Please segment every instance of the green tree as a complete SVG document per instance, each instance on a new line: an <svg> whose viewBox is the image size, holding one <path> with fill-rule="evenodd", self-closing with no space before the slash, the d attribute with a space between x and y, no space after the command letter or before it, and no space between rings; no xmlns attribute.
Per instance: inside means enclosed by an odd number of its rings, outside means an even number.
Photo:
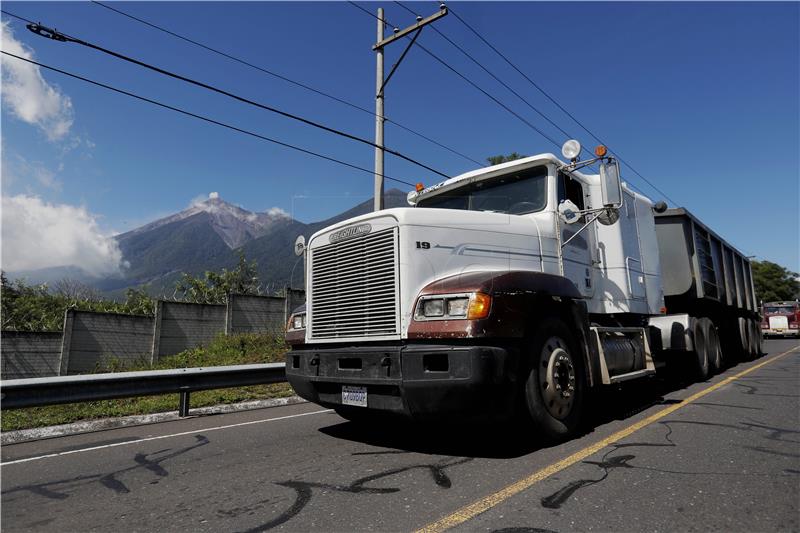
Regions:
<svg viewBox="0 0 800 533"><path fill-rule="evenodd" d="M1 320L3 330L30 331L57 331L62 330L66 308L74 308L80 310L150 315L154 313L153 300L144 291L137 289L128 289L126 302L118 302L102 298L97 290L73 280L63 280L56 282L53 290L46 284L29 285L24 279L9 281L4 273L0 273Z"/></svg>
<svg viewBox="0 0 800 533"><path fill-rule="evenodd" d="M798 274L770 261L757 261L753 260L751 264L754 284L758 302L768 302L772 301L793 300L800 298L800 282L797 281Z"/></svg>
<svg viewBox="0 0 800 533"><path fill-rule="evenodd" d="M128 313L143 315L153 315L155 312L154 306L155 302L153 298L144 290L139 288L129 288L126 292L126 299L124 306Z"/></svg>
<svg viewBox="0 0 800 533"><path fill-rule="evenodd" d="M512 161L523 158L527 156L512 152L511 154L505 155L499 155L487 157L486 160L490 165L495 165L503 163Z"/></svg>
<svg viewBox="0 0 800 533"><path fill-rule="evenodd" d="M260 294L260 284L257 269L257 262L253 260L248 262L243 252L240 252L237 267L232 270L224 269L220 272L206 271L202 277L194 276L183 272L181 279L176 284L176 291L183 300L195 303L226 303L227 295L232 293L241 294Z"/></svg>

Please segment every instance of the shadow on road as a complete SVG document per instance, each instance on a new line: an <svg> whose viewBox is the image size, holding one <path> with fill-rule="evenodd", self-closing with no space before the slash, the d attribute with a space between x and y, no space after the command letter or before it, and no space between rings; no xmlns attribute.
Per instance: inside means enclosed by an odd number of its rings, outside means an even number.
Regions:
<svg viewBox="0 0 800 533"><path fill-rule="evenodd" d="M415 453L478 458L516 458L559 443L545 443L535 434L518 421L505 422L429 423L412 422L392 417L375 417L365 421L340 423L320 428L321 432L332 437L396 450L374 453ZM625 383L615 387L605 387L594 393L587 402L588 408L585 427L578 438L591 433L598 427L616 420L626 420L654 406L680 403L682 400L666 399L667 395L686 388L694 383L684 362L679 362L661 371L659 375L653 378ZM724 373L740 365L739 360L723 369Z"/></svg>

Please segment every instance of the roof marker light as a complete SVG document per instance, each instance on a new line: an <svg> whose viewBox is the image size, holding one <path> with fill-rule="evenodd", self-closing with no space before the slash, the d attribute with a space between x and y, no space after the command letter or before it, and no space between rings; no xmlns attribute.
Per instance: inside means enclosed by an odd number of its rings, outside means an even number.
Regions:
<svg viewBox="0 0 800 533"><path fill-rule="evenodd" d="M415 188L417 192L421 192L425 187L423 183L421 182L420 182L416 184Z"/></svg>
<svg viewBox="0 0 800 533"><path fill-rule="evenodd" d="M562 155L566 158L570 160L576 159L579 155L581 151L581 144L576 140L572 139L565 142L562 147Z"/></svg>

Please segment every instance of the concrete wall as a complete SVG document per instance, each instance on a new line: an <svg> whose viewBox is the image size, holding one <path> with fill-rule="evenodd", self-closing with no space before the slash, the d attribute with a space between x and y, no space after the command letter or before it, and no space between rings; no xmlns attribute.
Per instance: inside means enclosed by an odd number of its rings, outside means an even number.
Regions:
<svg viewBox="0 0 800 533"><path fill-rule="evenodd" d="M226 334L245 333L279 333L283 332L287 318L285 313L286 299L282 297L273 297L231 294L228 299Z"/></svg>
<svg viewBox="0 0 800 533"><path fill-rule="evenodd" d="M0 373L1 380L55 376L59 375L62 338L62 332L27 332L3 331L0 339L1 365Z"/></svg>
<svg viewBox="0 0 800 533"><path fill-rule="evenodd" d="M163 301L159 301L157 307L155 329L152 333L153 337L152 351L154 359L178 353L187 349L202 345L207 345L217 334L226 332L226 319L227 311L225 305L213 305Z"/></svg>
<svg viewBox="0 0 800 533"><path fill-rule="evenodd" d="M200 345L207 345L217 334L256 333L269 333L282 334L290 313L305 301L305 292L288 289L286 298L245 295L230 295L228 305L212 305L165 301L158 301L155 317L81 311L70 309L65 312L64 333L32 332L2 332L2 348L0 355L2 366L2 379L51 376L90 372L108 366L114 359L127 366L143 360L151 362Z"/></svg>
<svg viewBox="0 0 800 533"><path fill-rule="evenodd" d="M154 322L153 317L112 313L100 313L68 309L66 316L62 349L61 368L61 375L90 372L99 367L106 367L115 359L126 366L142 361L151 361L151 356Z"/></svg>

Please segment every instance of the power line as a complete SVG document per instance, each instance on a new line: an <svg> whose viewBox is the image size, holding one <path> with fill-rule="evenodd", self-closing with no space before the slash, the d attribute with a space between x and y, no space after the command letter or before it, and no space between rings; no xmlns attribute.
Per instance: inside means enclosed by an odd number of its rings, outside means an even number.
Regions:
<svg viewBox="0 0 800 533"><path fill-rule="evenodd" d="M543 131L524 118L498 99L489 93L428 49L417 41L415 45L431 57L441 64L503 108L558 148L560 148L560 144L558 143ZM372 17L379 20L378 16L352 1L348 0L348 3ZM394 26L384 18L381 22Z"/></svg>
<svg viewBox="0 0 800 533"><path fill-rule="evenodd" d="M530 108L564 135L568 140L575 137L567 132L515 90L503 81L470 54L466 50L451 39L436 27L432 26L434 31L495 80L518 98ZM395 1L396 4L415 16L420 15L399 1ZM588 155L593 155L587 148L581 147Z"/></svg>
<svg viewBox="0 0 800 533"><path fill-rule="evenodd" d="M557 142L543 132L486 91L480 87L430 51L417 41L414 44L440 63L453 72L469 84L502 107L542 136L558 148L562 147ZM352 1L348 0L348 3L362 11L377 20L382 20L378 16ZM631 183L627 183L626 185L645 196L648 196L640 188ZM383 18L382 22L394 26L387 20ZM642 177L645 181L649 183L646 179Z"/></svg>
<svg viewBox="0 0 800 533"><path fill-rule="evenodd" d="M600 138L591 131L581 122L520 69L513 63L502 53L461 17L452 8L448 7L449 11L466 27L499 56L510 66L524 78L571 119L600 144L606 145ZM680 205L640 173L626 161L615 151L609 150L610 152L653 189L675 205Z"/></svg>
<svg viewBox="0 0 800 533"><path fill-rule="evenodd" d="M451 177L395 150L380 146L373 142L306 118L249 99L219 88L158 67L113 51L83 40L46 27L36 23L28 23L28 29L41 36L62 42L71 42L85 46L164 75L217 93L238 101L266 110L328 132L377 148L382 148L387 152L438 175L447 178Z"/></svg>
<svg viewBox="0 0 800 533"><path fill-rule="evenodd" d="M374 170L365 168L331 157L281 141L247 130L201 115L128 91L115 87L51 66L1 50L2 54L9 56L66 76L148 103L166 109L235 131L284 147L370 174L374 176ZM383 174L383 178L414 187L413 183Z"/></svg>
<svg viewBox="0 0 800 533"><path fill-rule="evenodd" d="M95 4L123 16L216 54L254 69L271 76L342 104L375 117L375 112L351 102L280 74L202 43L153 23L96 0L90 0ZM483 165L476 160L448 146L385 116L384 120L414 135L478 165Z"/></svg>

